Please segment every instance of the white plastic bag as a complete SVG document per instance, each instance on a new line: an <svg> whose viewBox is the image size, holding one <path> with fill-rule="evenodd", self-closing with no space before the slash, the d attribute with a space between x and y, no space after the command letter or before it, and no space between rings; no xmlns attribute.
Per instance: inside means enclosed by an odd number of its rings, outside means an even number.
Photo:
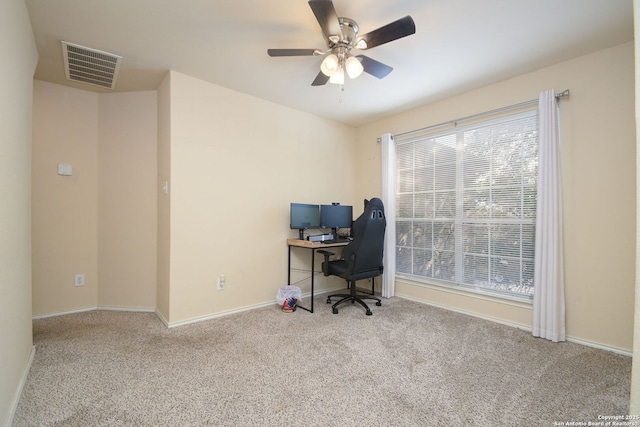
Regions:
<svg viewBox="0 0 640 427"><path fill-rule="evenodd" d="M287 285L280 288L279 289L276 296L276 302L279 306L283 305L285 300L291 297L296 298L299 302L302 298L302 293L300 288L296 286L291 285Z"/></svg>

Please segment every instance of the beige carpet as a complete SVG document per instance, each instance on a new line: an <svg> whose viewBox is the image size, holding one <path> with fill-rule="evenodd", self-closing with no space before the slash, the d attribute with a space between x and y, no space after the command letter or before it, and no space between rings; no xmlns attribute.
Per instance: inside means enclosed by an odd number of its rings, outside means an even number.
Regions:
<svg viewBox="0 0 640 427"><path fill-rule="evenodd" d="M361 306L345 306L334 316L321 295L316 301L316 314L300 311L282 314L277 305L169 330L153 314L106 311L85 312L34 321L35 358L14 418L14 426L461 426L552 426L556 422L596 422L599 416L624 415L628 410L631 358L571 343L554 344L531 336L527 332L397 298L383 300L383 307L372 306L373 316L365 316Z"/></svg>

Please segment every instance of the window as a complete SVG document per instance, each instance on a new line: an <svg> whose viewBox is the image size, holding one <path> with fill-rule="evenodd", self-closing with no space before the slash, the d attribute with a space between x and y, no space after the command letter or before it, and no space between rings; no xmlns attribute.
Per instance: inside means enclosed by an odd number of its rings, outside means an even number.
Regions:
<svg viewBox="0 0 640 427"><path fill-rule="evenodd" d="M414 280L455 286L467 289L523 299L531 299L534 291L533 275L534 270L536 195L538 163L538 122L536 109L471 125L403 140L396 139L396 250L397 276Z"/></svg>

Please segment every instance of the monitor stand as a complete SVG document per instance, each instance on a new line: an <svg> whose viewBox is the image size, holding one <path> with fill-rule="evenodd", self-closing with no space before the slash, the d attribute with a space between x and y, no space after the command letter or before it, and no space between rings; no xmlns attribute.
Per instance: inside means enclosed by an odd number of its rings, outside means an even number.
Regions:
<svg viewBox="0 0 640 427"><path fill-rule="evenodd" d="M299 229L299 240L304 240L304 229Z"/></svg>

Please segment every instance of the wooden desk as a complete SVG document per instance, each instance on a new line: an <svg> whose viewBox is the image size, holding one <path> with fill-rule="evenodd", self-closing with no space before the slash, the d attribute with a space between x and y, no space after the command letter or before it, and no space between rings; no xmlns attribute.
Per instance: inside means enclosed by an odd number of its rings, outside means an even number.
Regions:
<svg viewBox="0 0 640 427"><path fill-rule="evenodd" d="M299 305L297 307L313 313L314 297L314 278L315 254L316 250L339 247L343 247L349 244L349 241L344 241L333 243L328 243L314 242L306 240L294 239L287 239L288 251L288 285L291 285L291 248L296 247L310 249L311 251L311 297L310 295L311 300L310 309Z"/></svg>

